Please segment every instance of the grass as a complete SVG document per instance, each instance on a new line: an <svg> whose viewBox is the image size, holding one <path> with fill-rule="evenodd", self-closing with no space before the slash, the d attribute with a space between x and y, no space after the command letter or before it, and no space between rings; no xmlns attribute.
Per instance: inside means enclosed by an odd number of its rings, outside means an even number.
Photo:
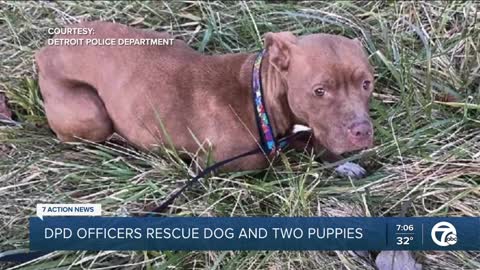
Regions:
<svg viewBox="0 0 480 270"><path fill-rule="evenodd" d="M354 157L371 172L366 178L356 181L337 177L328 166L313 160L311 156L291 152L285 153L273 169L265 172L221 174L202 181L174 203L175 215L190 216L480 216L480 55L478 49L480 38L479 5L474 2L298 2L293 1L285 3L198 1L158 2L143 1L127 2L42 2L0 1L0 90L7 94L17 121L23 122L20 127L0 127L0 251L28 247L28 217L35 214L35 204L43 202L102 203L105 215L113 216L139 212L148 204L160 200L189 178L194 172L170 153L142 153L118 143L94 144L90 143L60 144L48 128L38 87L33 53L47 41L47 28L83 20L102 19L160 31L169 31L189 42L192 47L207 54L255 51L261 47L261 35L269 31L291 31L298 35L321 32L333 33L359 38L367 49L376 72L376 90L370 107L376 131L375 147L363 157ZM373 259L365 260L350 252L58 252L18 267L22 269L185 269L374 269ZM480 269L480 253L462 251L440 252L415 252L416 259L427 269Z"/></svg>

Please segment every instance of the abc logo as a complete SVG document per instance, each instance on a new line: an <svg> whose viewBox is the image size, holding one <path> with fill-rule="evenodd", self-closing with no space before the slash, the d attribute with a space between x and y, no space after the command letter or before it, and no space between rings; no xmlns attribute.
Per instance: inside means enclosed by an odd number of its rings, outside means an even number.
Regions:
<svg viewBox="0 0 480 270"><path fill-rule="evenodd" d="M457 236L456 229L451 223L443 221L444 222L439 222L434 225L431 232L431 236L434 243L440 246L444 247L456 244L457 242ZM437 237L440 236L439 238Z"/></svg>

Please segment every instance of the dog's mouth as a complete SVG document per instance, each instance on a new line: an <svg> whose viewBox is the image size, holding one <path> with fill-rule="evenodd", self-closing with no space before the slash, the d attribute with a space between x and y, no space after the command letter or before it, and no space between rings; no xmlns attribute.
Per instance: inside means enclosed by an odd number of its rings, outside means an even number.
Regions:
<svg viewBox="0 0 480 270"><path fill-rule="evenodd" d="M315 145L320 145L330 152L337 155L353 155L358 154L372 147L373 145L373 130L368 136L361 139L356 138L352 138L344 129L331 130L326 132L320 132L314 128L310 128L306 126L295 126L293 132L301 132L305 131L313 133L313 138L315 141Z"/></svg>
<svg viewBox="0 0 480 270"><path fill-rule="evenodd" d="M351 141L347 136L332 136L334 137L326 140L327 141L318 140L325 148L336 155L347 156L355 155L369 149L373 146L373 138L360 143L356 143ZM343 139L339 138L343 137Z"/></svg>

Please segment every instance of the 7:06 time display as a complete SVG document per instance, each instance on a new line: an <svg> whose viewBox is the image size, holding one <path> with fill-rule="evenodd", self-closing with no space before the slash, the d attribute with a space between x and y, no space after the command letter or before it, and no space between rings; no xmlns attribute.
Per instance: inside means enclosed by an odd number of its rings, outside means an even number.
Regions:
<svg viewBox="0 0 480 270"><path fill-rule="evenodd" d="M398 246L407 246L411 244L416 238L415 230L415 226L412 224L396 224L395 227L395 244Z"/></svg>

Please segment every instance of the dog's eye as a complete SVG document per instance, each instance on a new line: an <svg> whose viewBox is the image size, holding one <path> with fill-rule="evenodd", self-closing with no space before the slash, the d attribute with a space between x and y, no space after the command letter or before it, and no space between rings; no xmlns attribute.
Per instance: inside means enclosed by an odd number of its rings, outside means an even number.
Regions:
<svg viewBox="0 0 480 270"><path fill-rule="evenodd" d="M365 80L364 82L363 80L363 86L362 86L364 90L369 90L371 82L369 80Z"/></svg>
<svg viewBox="0 0 480 270"><path fill-rule="evenodd" d="M325 89L320 87L321 88L317 88L314 90L314 94L317 96L323 96L325 93Z"/></svg>

